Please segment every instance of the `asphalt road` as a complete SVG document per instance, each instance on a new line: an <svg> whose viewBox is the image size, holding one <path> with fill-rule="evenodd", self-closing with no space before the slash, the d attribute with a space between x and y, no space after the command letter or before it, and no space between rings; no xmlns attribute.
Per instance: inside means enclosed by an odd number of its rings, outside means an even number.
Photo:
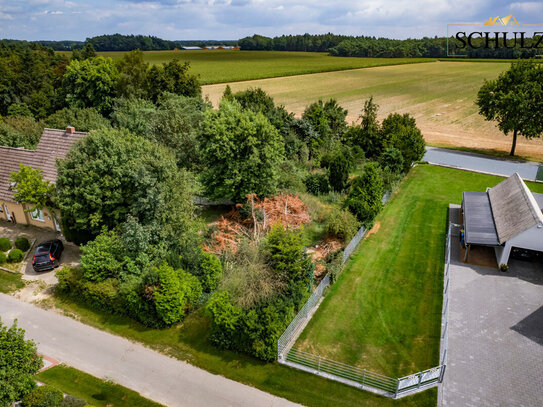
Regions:
<svg viewBox="0 0 543 407"><path fill-rule="evenodd" d="M14 319L18 319L18 325L26 330L26 337L34 339L38 344L39 352L66 364L100 378L106 378L138 392L144 396L170 407L227 406L295 406L296 404L251 387L208 372L188 364L153 351L141 345L133 343L123 338L106 333L56 313L44 310L6 295L0 293L0 316L4 324L10 325Z"/></svg>
<svg viewBox="0 0 543 407"><path fill-rule="evenodd" d="M491 173L508 177L517 171L522 178L531 180L535 180L540 164L535 162L529 162L519 161L473 153L432 147L427 147L423 160L427 161L434 164L445 165L453 167Z"/></svg>

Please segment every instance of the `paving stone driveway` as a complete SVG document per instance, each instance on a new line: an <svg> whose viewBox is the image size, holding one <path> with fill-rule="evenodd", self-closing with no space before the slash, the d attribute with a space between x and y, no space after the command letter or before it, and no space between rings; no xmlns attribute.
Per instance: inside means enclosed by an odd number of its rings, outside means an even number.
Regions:
<svg viewBox="0 0 543 407"><path fill-rule="evenodd" d="M450 299L448 363L439 403L444 406L522 406L537 407L543 406L543 265L514 260L510 260L510 269L506 274L492 268L459 263L459 245L453 239L450 278L451 288Z"/></svg>

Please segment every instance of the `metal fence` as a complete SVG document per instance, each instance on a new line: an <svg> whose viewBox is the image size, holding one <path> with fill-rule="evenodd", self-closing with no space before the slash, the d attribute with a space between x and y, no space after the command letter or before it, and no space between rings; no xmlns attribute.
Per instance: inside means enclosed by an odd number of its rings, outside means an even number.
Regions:
<svg viewBox="0 0 543 407"><path fill-rule="evenodd" d="M278 359L280 363L375 393L394 398L418 392L442 382L445 372L447 359L449 296L449 276L451 249L451 235L453 224L449 223L445 251L444 282L441 335L440 342L440 358L438 366L407 376L399 378L393 378L339 362L293 348L294 343L309 321L319 305L325 289L331 283L327 275L321 282L304 306L296 316L278 341ZM357 245L366 232L361 229L359 232L362 236L353 238L348 247L355 241Z"/></svg>

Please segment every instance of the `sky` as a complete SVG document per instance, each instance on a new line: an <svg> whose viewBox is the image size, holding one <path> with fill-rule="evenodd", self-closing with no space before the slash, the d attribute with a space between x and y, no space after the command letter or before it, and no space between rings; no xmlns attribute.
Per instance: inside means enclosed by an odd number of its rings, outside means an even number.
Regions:
<svg viewBox="0 0 543 407"><path fill-rule="evenodd" d="M84 40L88 37L113 33L151 35L170 40L213 39L236 39L255 34L270 36L286 34L318 34L330 32L349 35L367 35L392 38L420 38L424 36L445 36L447 23L481 23L492 17L514 14L519 23L543 24L543 1L514 2L499 0L413 0L409 1L391 0L223 0L71 0L0 0L0 38L32 40Z"/></svg>

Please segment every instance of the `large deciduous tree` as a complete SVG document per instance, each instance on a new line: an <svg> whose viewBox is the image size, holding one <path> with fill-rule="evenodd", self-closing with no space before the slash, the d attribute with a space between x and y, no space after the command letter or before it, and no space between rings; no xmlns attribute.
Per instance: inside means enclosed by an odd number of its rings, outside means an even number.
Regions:
<svg viewBox="0 0 543 407"><path fill-rule="evenodd" d="M11 327L4 326L0 319L0 407L8 406L15 401L19 400L31 391L36 386L33 377L43 365L42 359L37 353L37 348L35 343L31 340L25 340L24 334L24 330L18 327L15 321Z"/></svg>
<svg viewBox="0 0 543 407"><path fill-rule="evenodd" d="M200 134L201 157L204 168L202 175L202 179L207 197L219 199L228 199L240 202L245 201L246 194L255 193L260 196L267 196L275 192L278 181L278 167L284 156L284 146L282 138L278 132L270 123L262 113L255 113L251 111L243 111L237 102L223 100L218 111L210 110L206 111Z"/></svg>
<svg viewBox="0 0 543 407"><path fill-rule="evenodd" d="M16 201L31 205L28 211L40 210L46 207L51 208L53 199L55 192L55 186L49 182L43 179L42 169L38 168L34 169L32 167L21 164L18 172L11 172L10 179L11 181L16 183L14 197ZM49 213L53 213L50 209Z"/></svg>
<svg viewBox="0 0 543 407"><path fill-rule="evenodd" d="M478 93L476 102L479 107L479 112L489 121L497 121L499 129L506 135L512 132L513 140L510 155L514 157L518 135L524 136L529 139L542 136L543 130L543 83L543 69L540 64L532 61L513 62L510 69L500 74L497 79L484 82Z"/></svg>

